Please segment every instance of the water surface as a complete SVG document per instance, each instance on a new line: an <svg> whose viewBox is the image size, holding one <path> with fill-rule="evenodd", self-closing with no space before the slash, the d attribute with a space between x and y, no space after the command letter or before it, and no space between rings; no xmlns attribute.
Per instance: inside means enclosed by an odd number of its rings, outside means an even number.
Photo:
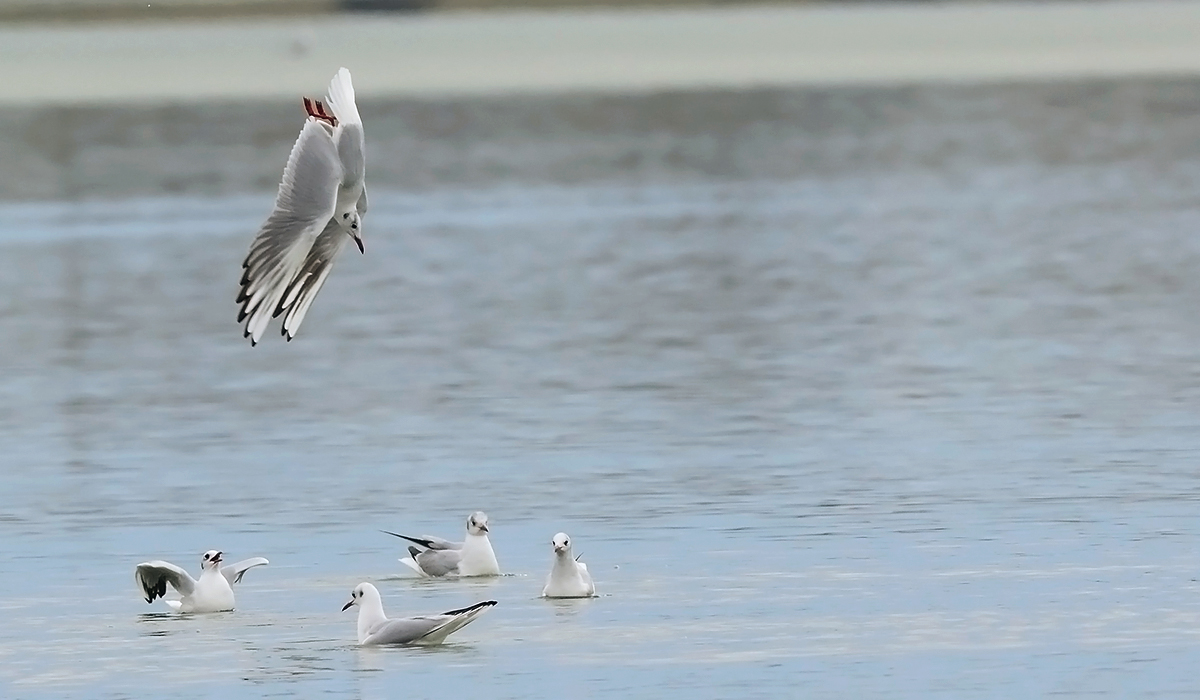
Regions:
<svg viewBox="0 0 1200 700"><path fill-rule="evenodd" d="M1200 592L1196 579L1200 377L1198 160L1132 151L1107 158L956 160L956 167L845 167L813 177L611 181L569 185L373 191L365 256L344 256L292 344L271 334L255 349L240 337L234 302L240 261L270 197L170 198L5 205L0 216L0 485L0 689L5 697L590 697L838 697L1195 696ZM136 562L161 557L194 569L207 548L272 560L240 583L236 613L178 618L140 600L131 577ZM338 611L358 581L376 581L391 613L433 612L492 597L501 604L438 650L356 649L353 614ZM400 543L377 530L456 535L470 510L487 510L505 577L487 581L418 581L403 575ZM601 598L559 604L537 599L558 530L567 530L595 574Z"/></svg>

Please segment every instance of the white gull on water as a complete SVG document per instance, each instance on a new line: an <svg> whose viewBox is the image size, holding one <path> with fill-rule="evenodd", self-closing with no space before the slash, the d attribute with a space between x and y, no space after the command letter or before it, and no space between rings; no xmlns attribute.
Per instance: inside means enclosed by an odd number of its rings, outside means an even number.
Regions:
<svg viewBox="0 0 1200 700"><path fill-rule="evenodd" d="M303 100L309 115L287 161L273 210L256 236L245 259L237 303L241 305L237 321L244 322L244 335L256 345L272 318L283 314L281 333L290 341L295 335L345 243L352 238L363 253L361 218L368 211L365 184L365 142L362 122L357 109L349 71L342 67L330 83L327 99L330 115L321 101Z"/></svg>
<svg viewBox="0 0 1200 700"><path fill-rule="evenodd" d="M500 575L501 571L489 538L488 516L483 511L476 511L469 516L466 523L466 536L464 542L454 542L433 536L412 537L387 531L382 532L413 542L422 548L409 546L410 557L399 560L422 576L437 577L452 575L467 577Z"/></svg>
<svg viewBox="0 0 1200 700"><path fill-rule="evenodd" d="M358 643L363 646L416 644L433 645L442 643L449 635L467 625L488 609L498 604L493 600L483 601L467 607L438 614L388 619L384 612L380 595L376 587L372 583L364 582L353 588L351 599L342 608L343 612L353 606L359 606L357 625Z"/></svg>
<svg viewBox="0 0 1200 700"><path fill-rule="evenodd" d="M201 613L229 611L234 609L235 601L232 585L240 582L247 569L270 563L266 558L258 557L247 559L221 568L222 552L211 549L202 556L202 571L199 580L194 579L182 568L168 562L156 560L138 564L135 570L135 579L148 604L165 596L168 584L182 596L180 600L163 600L175 611L185 613Z"/></svg>
<svg viewBox="0 0 1200 700"><path fill-rule="evenodd" d="M595 586L586 565L572 557L571 542L566 534L560 532L555 535L552 541L555 558L554 564L541 595L547 598L578 598L595 596Z"/></svg>

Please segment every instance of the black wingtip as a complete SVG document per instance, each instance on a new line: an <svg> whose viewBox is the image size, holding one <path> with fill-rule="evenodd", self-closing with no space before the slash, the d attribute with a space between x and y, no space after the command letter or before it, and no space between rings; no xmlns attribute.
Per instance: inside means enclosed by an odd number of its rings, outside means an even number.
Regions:
<svg viewBox="0 0 1200 700"><path fill-rule="evenodd" d="M486 600L464 608L448 611L442 614L447 615L459 615L471 612L481 608L491 607L497 605L497 601L493 600Z"/></svg>
<svg viewBox="0 0 1200 700"><path fill-rule="evenodd" d="M384 530L379 530L382 532L414 543L426 548L431 548L432 541L428 540L424 540Z"/></svg>

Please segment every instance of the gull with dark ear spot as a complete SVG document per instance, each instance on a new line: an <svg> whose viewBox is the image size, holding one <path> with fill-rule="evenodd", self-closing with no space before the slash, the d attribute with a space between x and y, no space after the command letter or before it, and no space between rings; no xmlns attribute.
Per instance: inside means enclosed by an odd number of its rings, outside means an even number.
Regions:
<svg viewBox="0 0 1200 700"><path fill-rule="evenodd" d="M244 560L222 568L222 551L210 550L202 556L202 571L199 580L194 579L183 569L171 563L159 560L141 563L135 568L135 580L148 604L161 597L165 603L175 611L183 613L204 613L234 610L235 601L232 586L240 581L248 569L270 563L266 558L258 557ZM180 601L164 599L168 584L181 595Z"/></svg>
<svg viewBox="0 0 1200 700"><path fill-rule="evenodd" d="M441 577L452 575L467 577L500 575L500 569L489 538L488 515L480 510L468 516L466 527L466 539L462 542L455 542L432 536L414 537L386 531L382 532L413 542L416 546L408 547L410 557L399 560L422 576Z"/></svg>
<svg viewBox="0 0 1200 700"><path fill-rule="evenodd" d="M555 559L552 570L548 577L542 593L543 598L582 598L595 596L595 586L586 565L572 556L571 542L567 534L559 532L552 540Z"/></svg>
<svg viewBox="0 0 1200 700"><path fill-rule="evenodd" d="M362 236L362 218L368 209L365 182L365 139L349 71L342 67L330 83L327 100L331 115L320 100L304 99L308 117L286 163L273 210L257 234L244 261L237 302L240 306L238 321L244 324L244 335L257 345L271 319L283 315L281 332L289 341L294 337L346 242L353 240L361 252L365 252Z"/></svg>
<svg viewBox="0 0 1200 700"><path fill-rule="evenodd" d="M343 612L354 606L359 606L357 625L358 644L363 646L386 645L434 645L442 643L448 636L471 622L488 609L498 604L493 600L483 601L467 607L437 614L390 619L385 615L379 592L373 584L364 581L353 589L351 599L342 608Z"/></svg>

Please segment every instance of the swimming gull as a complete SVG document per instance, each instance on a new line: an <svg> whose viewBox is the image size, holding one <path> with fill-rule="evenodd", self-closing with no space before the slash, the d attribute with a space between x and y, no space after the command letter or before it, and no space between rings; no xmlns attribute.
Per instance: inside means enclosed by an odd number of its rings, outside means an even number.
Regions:
<svg viewBox="0 0 1200 700"><path fill-rule="evenodd" d="M384 612L379 592L373 584L364 581L353 589L351 599L342 608L343 612L353 606L359 606L357 625L358 644L363 646L419 644L424 645L434 645L442 643L449 635L467 625L489 608L498 604L493 600L483 601L462 609L452 610L444 613L392 619L387 618Z"/></svg>
<svg viewBox="0 0 1200 700"><path fill-rule="evenodd" d="M500 569L489 538L488 516L483 511L476 511L469 516L466 523L466 537L464 542L454 542L433 536L413 537L386 531L382 532L416 543L421 548L409 546L410 557L399 560L422 576L437 577L452 575L467 577L500 575Z"/></svg>
<svg viewBox="0 0 1200 700"><path fill-rule="evenodd" d="M135 570L135 579L148 604L165 596L168 583L182 596L180 600L163 600L173 610L183 613L205 613L234 610L235 600L232 586L240 582L247 569L270 563L262 557L250 558L221 568L222 552L211 549L202 556L202 571L199 580L193 579L184 569L168 562L157 560L138 564Z"/></svg>
<svg viewBox="0 0 1200 700"><path fill-rule="evenodd" d="M585 564L572 557L571 543L567 535L560 532L555 535L552 541L555 558L554 564L541 595L547 598L578 598L595 596L595 586Z"/></svg>

